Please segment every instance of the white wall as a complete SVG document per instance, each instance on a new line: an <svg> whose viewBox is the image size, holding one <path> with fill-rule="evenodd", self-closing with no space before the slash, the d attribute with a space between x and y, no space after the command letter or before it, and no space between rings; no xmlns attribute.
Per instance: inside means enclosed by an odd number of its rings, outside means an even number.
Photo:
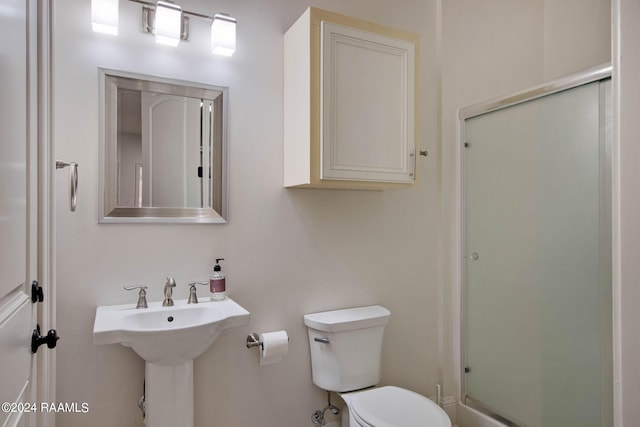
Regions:
<svg viewBox="0 0 640 427"><path fill-rule="evenodd" d="M121 289L123 284L149 284L148 300L161 300L165 275L174 275L178 283L176 298L187 298L186 281L208 277L214 257L224 257L229 294L252 313L249 327L226 331L195 363L196 426L309 426L312 412L326 405L326 395L312 384L307 337L301 316L308 312L370 304L382 304L393 312L383 350L383 380L431 395L438 380L437 228L439 224L437 158L437 83L434 62L436 51L436 2L401 0L392 6L381 0L277 1L181 0L183 8L203 13L227 12L238 19L238 51L229 59L208 54L206 24L194 18L191 23L192 41L173 49L155 45L153 38L139 32L140 5L120 1L120 34L117 38L91 33L89 0L68 0L55 2L54 131L57 158L79 161L80 183L77 213L67 212L66 175L57 176L57 329L62 337L57 350L57 400L61 402L89 402L89 414L58 414L58 426L142 426L137 401L142 392L143 362L129 349L116 345L94 347L91 334L96 305L135 302L136 296ZM417 190L372 192L282 189L282 35L309 4L416 32L421 34L421 136L419 146L432 154L422 161ZM223 225L97 225L98 116L98 66L230 87L229 224ZM283 363L260 368L256 350L247 350L243 344L247 333L287 329L291 338L291 349Z"/></svg>

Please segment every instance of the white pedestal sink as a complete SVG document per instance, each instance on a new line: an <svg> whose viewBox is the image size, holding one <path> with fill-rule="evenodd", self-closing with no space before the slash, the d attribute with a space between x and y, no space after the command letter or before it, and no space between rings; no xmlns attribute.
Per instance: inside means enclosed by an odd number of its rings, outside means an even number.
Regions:
<svg viewBox="0 0 640 427"><path fill-rule="evenodd" d="M149 308L136 309L134 304L97 307L93 333L94 345L118 343L130 347L145 360L145 373L146 427L193 427L193 360L205 351L215 340L223 329L248 325L250 313L230 298L221 301L206 301L195 304L187 304L187 300L176 300L173 307L163 307L160 302L149 303Z"/></svg>

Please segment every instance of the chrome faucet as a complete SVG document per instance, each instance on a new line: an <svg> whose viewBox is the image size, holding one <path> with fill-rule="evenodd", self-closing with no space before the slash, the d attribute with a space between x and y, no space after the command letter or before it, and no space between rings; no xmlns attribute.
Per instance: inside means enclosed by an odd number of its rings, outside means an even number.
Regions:
<svg viewBox="0 0 640 427"><path fill-rule="evenodd" d="M187 304L197 304L198 302L197 294L196 289L196 285L205 285L209 284L209 283L205 281L202 281L198 282L192 282L187 285L190 286L190 291Z"/></svg>
<svg viewBox="0 0 640 427"><path fill-rule="evenodd" d="M173 277L167 277L167 280L164 287L164 299L162 305L163 306L173 306L174 304L172 297L173 288L177 285Z"/></svg>
<svg viewBox="0 0 640 427"><path fill-rule="evenodd" d="M144 308L148 308L146 297L146 292L147 286L124 286L122 287L126 290L130 290L139 289L138 301L137 302L136 309Z"/></svg>

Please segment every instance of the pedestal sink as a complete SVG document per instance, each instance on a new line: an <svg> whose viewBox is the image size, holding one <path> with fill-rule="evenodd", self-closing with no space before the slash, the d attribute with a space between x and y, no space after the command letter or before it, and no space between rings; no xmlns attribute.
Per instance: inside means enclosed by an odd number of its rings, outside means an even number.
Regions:
<svg viewBox="0 0 640 427"><path fill-rule="evenodd" d="M221 301L207 301L194 304L187 304L187 300L176 300L173 307L163 307L160 302L150 303L148 308L136 309L134 304L103 306L97 307L93 333L94 345L118 343L131 348L145 360L145 379L146 427L193 427L193 360L205 351L215 340L223 329L248 325L250 313L230 298Z"/></svg>

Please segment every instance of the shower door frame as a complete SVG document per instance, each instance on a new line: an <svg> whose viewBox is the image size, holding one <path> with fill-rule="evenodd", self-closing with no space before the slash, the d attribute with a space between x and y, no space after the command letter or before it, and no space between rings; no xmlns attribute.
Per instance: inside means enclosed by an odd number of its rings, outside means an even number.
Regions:
<svg viewBox="0 0 640 427"><path fill-rule="evenodd" d="M457 172L456 175L454 217L455 234L453 248L454 293L453 298L455 315L453 321L454 335L454 379L457 386L457 416L459 424L465 426L465 422L469 422L480 427L496 427L505 425L493 418L476 409L469 406L465 403L465 395L466 387L464 367L465 363L465 308L464 293L466 276L464 259L465 255L465 190L464 186L465 178L464 150L465 136L465 121L474 117L520 104L567 90L591 83L611 78L612 72L612 64L603 64L577 73L553 80L523 91L464 107L458 110L457 131L455 154Z"/></svg>

